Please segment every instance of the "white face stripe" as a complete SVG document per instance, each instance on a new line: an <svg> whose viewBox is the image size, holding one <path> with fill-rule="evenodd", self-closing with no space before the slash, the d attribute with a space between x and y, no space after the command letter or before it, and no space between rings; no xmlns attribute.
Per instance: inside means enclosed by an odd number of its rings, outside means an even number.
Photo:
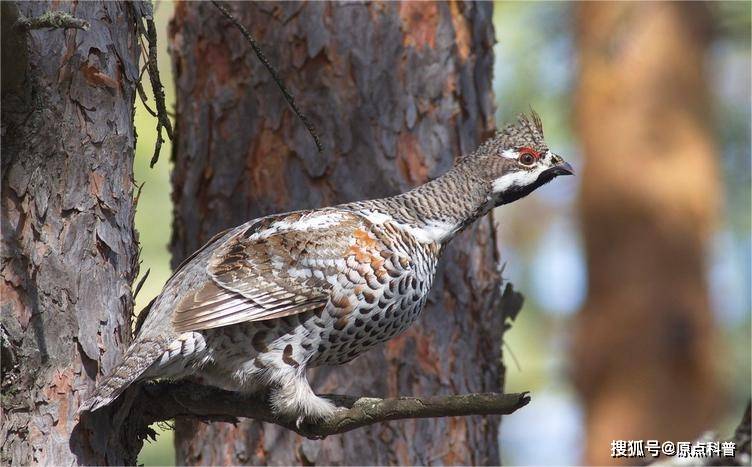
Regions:
<svg viewBox="0 0 752 467"><path fill-rule="evenodd" d="M545 168L540 167L533 170L522 170L512 173L507 174L494 180L492 183L492 189L494 193L500 193L506 191L513 186L517 186L520 187L529 185L535 182L540 174Z"/></svg>
<svg viewBox="0 0 752 467"><path fill-rule="evenodd" d="M504 175L496 179L492 183L492 189L494 193L504 192L513 186L521 187L529 185L535 182L538 178L540 174L551 166L552 154L550 151L546 151L531 169L521 169L515 172ZM513 150L505 150L502 154L503 157L517 159L517 153ZM514 157L510 157L509 154L514 154Z"/></svg>

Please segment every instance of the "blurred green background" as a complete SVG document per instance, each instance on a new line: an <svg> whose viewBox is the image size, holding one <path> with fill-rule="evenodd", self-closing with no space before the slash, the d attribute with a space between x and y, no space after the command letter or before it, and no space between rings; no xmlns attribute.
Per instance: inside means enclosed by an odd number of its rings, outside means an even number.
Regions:
<svg viewBox="0 0 752 467"><path fill-rule="evenodd" d="M583 438L583 413L567 375L568 332L574 313L582 307L587 291L587 274L578 221L576 183L549 184L523 203L508 206L499 214L505 274L527 296L526 306L506 338L507 392L532 390L536 401L520 413L504 419L500 436L505 464L575 464L581 461ZM723 379L731 384L732 407L741 407L750 392L750 254L750 79L749 2L717 4L717 23L708 65L713 100L725 199L721 223L714 234L707 273L715 319L726 347L716 362ZM493 13L497 39L494 78L499 124L532 105L544 118L548 143L578 167L581 150L573 133L572 98L577 68L571 3L497 2ZM151 272L137 299L138 310L157 294L170 274L168 246L172 216L169 179L171 147L169 141L163 145L161 158L154 168L149 168L156 136L154 119L138 101L136 116L138 138L135 171L136 182L144 184L137 208L136 223L142 250L141 274ZM168 24L173 8L172 2L157 2L155 8L159 39L159 62L169 109L174 109L174 92L168 48ZM175 459L170 428L161 427L158 441L146 444L138 460L145 465L173 465ZM739 411L729 411L718 428L721 435L728 435L738 421ZM550 281L551 276L567 280ZM148 80L143 81L149 95Z"/></svg>

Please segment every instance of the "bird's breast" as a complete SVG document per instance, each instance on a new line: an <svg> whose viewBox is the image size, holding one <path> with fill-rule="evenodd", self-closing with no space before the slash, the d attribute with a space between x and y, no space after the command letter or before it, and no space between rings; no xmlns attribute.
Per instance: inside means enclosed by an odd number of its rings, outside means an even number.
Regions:
<svg viewBox="0 0 752 467"><path fill-rule="evenodd" d="M339 272L329 302L321 313L312 315L306 325L309 331L304 339L304 344L313 350L308 363L312 366L341 364L353 359L361 353L403 332L417 319L425 304L427 295L433 283L438 257L436 248L410 239L393 236L386 240L378 235L378 244L386 246L378 253L358 242L346 259L343 270Z"/></svg>

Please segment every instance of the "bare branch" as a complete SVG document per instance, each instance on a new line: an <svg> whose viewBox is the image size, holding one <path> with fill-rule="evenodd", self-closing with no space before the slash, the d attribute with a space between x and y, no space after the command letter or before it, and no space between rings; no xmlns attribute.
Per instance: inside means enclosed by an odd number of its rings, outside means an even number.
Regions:
<svg viewBox="0 0 752 467"><path fill-rule="evenodd" d="M142 277L139 281L135 288L133 295L134 302L144 284L149 275L150 271L149 267Z"/></svg>
<svg viewBox="0 0 752 467"><path fill-rule="evenodd" d="M146 19L147 28L146 32L149 45L148 48L148 72L152 89L156 104L158 120L162 127L165 129L170 140L173 140L173 131L171 123L167 115L164 91L159 72L157 58L157 34L153 19Z"/></svg>
<svg viewBox="0 0 752 467"><path fill-rule="evenodd" d="M288 103L294 112L302 122L312 137L317 148L318 152L323 152L323 147L313 125L303 113L298 108L292 95L285 86L277 71L268 60L250 32L221 4L215 0L211 0L215 7L221 11L240 31L249 43L258 58L267 69Z"/></svg>
<svg viewBox="0 0 752 467"><path fill-rule="evenodd" d="M157 136L153 155L150 162L150 167L153 167L158 161L162 145L165 141L162 135L162 129L166 130L169 140L174 140L173 128L166 108L165 95L159 71L157 53L157 34L155 25L153 19L149 16L144 16L146 27L140 21L138 24L141 35L145 37L148 43L148 50L146 54L146 70L149 76L150 82L156 105L156 112L151 109L147 103L147 98L141 83L142 71L137 84L137 90L144 106L149 113L157 118Z"/></svg>
<svg viewBox="0 0 752 467"><path fill-rule="evenodd" d="M158 114L153 110L152 110L148 103L148 98L139 77L139 80L136 85L137 92L144 107L150 115L156 118Z"/></svg>
<svg viewBox="0 0 752 467"><path fill-rule="evenodd" d="M27 18L20 15L15 27L25 30L49 28L62 29L75 29L88 30L90 26L88 21L74 17L67 12L59 11L48 11L40 16L32 18Z"/></svg>
<svg viewBox="0 0 752 467"><path fill-rule="evenodd" d="M152 168L158 161L162 144L164 140L162 136L162 123L160 119L157 125L157 138L155 143L155 147L153 155L150 161L150 168Z"/></svg>
<svg viewBox="0 0 752 467"><path fill-rule="evenodd" d="M332 418L319 424L298 428L293 420L284 420L275 415L264 398L256 396L249 396L192 383L159 382L146 384L141 388L143 396L138 398L145 425L178 417L193 417L208 421L235 421L239 418L250 418L279 425L308 437L322 437L346 432L369 425L393 420L476 415L504 415L512 413L531 402L528 393L503 394L491 393L422 397L405 397L385 399L336 395L324 395L343 409Z"/></svg>

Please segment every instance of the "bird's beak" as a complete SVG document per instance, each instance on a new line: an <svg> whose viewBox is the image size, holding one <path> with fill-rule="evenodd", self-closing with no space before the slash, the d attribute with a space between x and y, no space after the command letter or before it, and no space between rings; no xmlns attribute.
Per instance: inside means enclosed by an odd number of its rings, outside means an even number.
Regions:
<svg viewBox="0 0 752 467"><path fill-rule="evenodd" d="M548 177L553 178L557 176L566 175L574 175L574 170L570 164L557 155L553 155L552 158L553 165L543 172Z"/></svg>
<svg viewBox="0 0 752 467"><path fill-rule="evenodd" d="M574 170L568 162L561 160L562 161L547 170L551 171L552 175L558 176L563 175L574 175Z"/></svg>

